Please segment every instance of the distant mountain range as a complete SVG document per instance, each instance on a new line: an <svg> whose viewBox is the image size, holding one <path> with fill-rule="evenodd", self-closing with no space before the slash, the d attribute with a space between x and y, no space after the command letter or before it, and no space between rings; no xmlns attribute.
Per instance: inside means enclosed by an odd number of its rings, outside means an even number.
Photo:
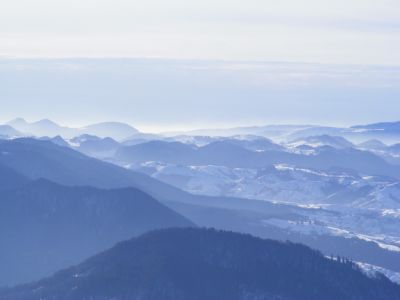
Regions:
<svg viewBox="0 0 400 300"><path fill-rule="evenodd" d="M114 122L105 122L86 126L79 128L74 128L61 126L51 120L45 119L35 122L30 123L21 118L18 118L6 123L17 131L16 132L20 135L31 135L39 137L45 136L54 137L59 135L65 138L72 138L83 134L94 135L104 138L107 137L111 137L120 140L126 139L139 133L138 130L124 123ZM1 134L1 127L0 132Z"/></svg>
<svg viewBox="0 0 400 300"><path fill-rule="evenodd" d="M370 139L378 139L389 144L397 143L400 139L400 122L386 122L382 123L362 125L358 125L350 127L334 127L311 125L273 125L261 126L241 127L226 129L211 129L197 130L185 132L179 132L167 133L168 136L185 135L225 136L242 135L255 135L262 136L280 141L289 141L300 138L311 136L323 135L340 136L348 139L355 143L359 143L364 142Z"/></svg>
<svg viewBox="0 0 400 300"><path fill-rule="evenodd" d="M78 265L59 272L53 276L35 283L8 289L0 290L0 300L56 299L61 300L107 299L124 300L130 299L157 300L267 300L273 299L290 300L352 300L356 299L371 300L389 300L400 299L400 287L379 274L370 278L360 272L356 265L342 258L328 259L320 254L302 245L264 240L241 234L203 229L170 229L152 232L119 244L113 248L93 257Z"/></svg>
<svg viewBox="0 0 400 300"><path fill-rule="evenodd" d="M314 149L313 155L280 150L278 146L272 150L252 151L239 144L224 140L211 143L202 147L175 142L154 141L132 146L123 147L119 148L114 158L122 164L138 164L150 161L159 161L171 164L193 166L205 166L210 165L223 166L233 168L252 168L256 169L265 168L275 164L283 164L294 165L299 167L323 170L338 169L350 169L365 174L383 176L387 176L400 179L400 166L390 164L381 157L370 152L360 150L352 148L334 148L330 146L324 146Z"/></svg>
<svg viewBox="0 0 400 300"><path fill-rule="evenodd" d="M183 132L168 132L161 134L143 134L128 124L117 122L106 122L94 124L79 128L68 127L59 125L51 120L45 119L30 123L21 118L17 118L0 127L0 136L33 136L40 137L47 136L51 138L59 135L66 139L70 139L85 134L97 136L101 138L109 137L119 141L124 141L128 144L136 144L135 140L142 140L167 139L171 137L176 137L175 140L180 141L185 137L202 136L206 138L213 137L228 137L246 135L260 136L272 139L276 141L283 141L287 142L311 136L336 136L345 138L356 144L361 143L373 139L377 139L387 144L391 144L398 143L400 139L400 122L390 122L362 125L358 125L350 127L333 127L310 125L271 125L263 126L241 127L226 129L214 129L198 130Z"/></svg>

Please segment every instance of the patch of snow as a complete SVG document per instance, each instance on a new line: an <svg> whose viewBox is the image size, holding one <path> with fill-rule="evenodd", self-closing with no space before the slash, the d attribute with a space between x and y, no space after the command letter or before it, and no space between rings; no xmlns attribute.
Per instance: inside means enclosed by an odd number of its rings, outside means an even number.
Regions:
<svg viewBox="0 0 400 300"><path fill-rule="evenodd" d="M384 275L392 281L398 284L400 284L400 272L397 272L377 266L361 262L355 262L365 274L371 277L375 277L378 272Z"/></svg>

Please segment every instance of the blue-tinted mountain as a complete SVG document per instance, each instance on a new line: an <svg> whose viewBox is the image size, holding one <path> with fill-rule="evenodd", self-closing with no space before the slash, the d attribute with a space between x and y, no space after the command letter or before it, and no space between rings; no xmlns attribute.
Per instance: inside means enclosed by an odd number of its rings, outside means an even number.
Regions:
<svg viewBox="0 0 400 300"><path fill-rule="evenodd" d="M104 123L99 123L87 126L79 129L83 134L87 134L96 136L104 138L109 137L113 138L117 140L122 140L130 137L134 135L139 133L139 131L131 126L127 124L118 122L102 122Z"/></svg>
<svg viewBox="0 0 400 300"><path fill-rule="evenodd" d="M139 144L143 142L147 142L157 140L161 140L165 139L165 137L157 134L145 133L143 133L139 132L135 134L122 140L121 143L127 146Z"/></svg>
<svg viewBox="0 0 400 300"><path fill-rule="evenodd" d="M329 135L332 136L340 136L342 133L344 129L342 128L333 127L317 126L313 126L315 127L311 127L303 129L297 130L291 134L287 137L288 140L292 140L313 136Z"/></svg>
<svg viewBox="0 0 400 300"><path fill-rule="evenodd" d="M147 193L161 201L190 201L194 196L150 177L144 174L131 171L115 165L92 158L70 148L58 146L49 141L42 141L34 139L23 138L4 141L0 141L0 164L7 166L22 175L32 180L43 178L63 185L72 186L91 186L99 188L113 188L134 187Z"/></svg>
<svg viewBox="0 0 400 300"><path fill-rule="evenodd" d="M400 299L400 287L381 275L370 278L360 272L354 264L346 259L332 260L302 245L265 240L246 235L209 229L169 229L152 232L119 244L109 250L87 260L81 264L59 272L53 276L35 283L6 290L0 292L0 300L19 300L54 299L63 300L106 299L125 300L132 299L155 300L267 300L273 299L290 300L353 300L357 299L370 300L389 300Z"/></svg>
<svg viewBox="0 0 400 300"><path fill-rule="evenodd" d="M28 122L22 118L17 118L8 122L7 125L11 126L20 132L38 137L46 136L53 137L59 135L65 138L72 138L84 134L95 135L104 138L109 137L120 140L130 137L139 133L140 132L128 124L117 122L106 122L89 125L81 128L75 128L62 126L48 119L45 119L34 122Z"/></svg>
<svg viewBox="0 0 400 300"><path fill-rule="evenodd" d="M0 162L30 179L37 179L44 178L65 185L87 185L102 188L115 188L131 186L139 188L147 185L159 190L165 185L147 176L127 170L122 168L87 156L67 147L61 147L51 142L26 138L3 141L0 141Z"/></svg>
<svg viewBox="0 0 400 300"><path fill-rule="evenodd" d="M27 130L28 126L28 124L25 119L21 118L16 118L6 123L8 124L8 125L13 127L14 128L23 132L25 132Z"/></svg>
<svg viewBox="0 0 400 300"><path fill-rule="evenodd" d="M400 121L396 121L398 122L384 122L369 124L365 125L361 125L353 126L352 128L356 129L360 129L377 130L383 131L400 132Z"/></svg>
<svg viewBox="0 0 400 300"><path fill-rule="evenodd" d="M238 145L244 148L254 151L278 150L282 150L284 148L280 145L275 143L271 140L267 138L262 136L252 135L236 135L227 137L219 136L193 136L182 135L178 136L159 138L156 140L167 142L178 142L197 146L201 147L216 142L222 142L220 141L228 142L234 145ZM139 143L124 143L125 146L129 146L134 145Z"/></svg>
<svg viewBox="0 0 400 300"><path fill-rule="evenodd" d="M0 207L0 286L13 284L36 280L44 276L48 276L59 269L75 264L92 255L108 248L121 241L154 229L194 225L177 213L166 207L145 193L133 188L103 190L90 187L67 187L41 179L16 188L12 190L8 189L1 192ZM0 176L7 171L0 170Z"/></svg>
<svg viewBox="0 0 400 300"><path fill-rule="evenodd" d="M0 163L5 165L26 177L32 180L43 178L63 185L72 186L91 186L99 188L111 188L134 187L147 193L161 201L177 201L190 202L194 199L200 198L163 183L144 174L131 171L121 167L89 157L79 152L69 148L56 145L52 142L26 138L7 141L0 141Z"/></svg>
<svg viewBox="0 0 400 300"><path fill-rule="evenodd" d="M299 138L303 138L311 136L322 135L341 136L355 143L361 143L371 139L377 139L386 143L392 143L398 141L400 137L400 122L387 122L385 123L380 123L365 125L359 125L346 128L347 127L332 127L316 126L304 129L294 131L294 132L286 136L282 136L282 138L286 138L286 140L293 140Z"/></svg>
<svg viewBox="0 0 400 300"><path fill-rule="evenodd" d="M66 147L70 147L70 144L63 139L60 135L58 135L54 137L42 137L38 140L49 141L59 146Z"/></svg>
<svg viewBox="0 0 400 300"><path fill-rule="evenodd" d="M73 135L74 129L67 127L61 126L54 122L48 119L44 119L34 122L28 122L22 118L17 118L6 123L24 134L28 134L33 135L39 137L46 136L50 137L54 137L58 135L67 136Z"/></svg>
<svg viewBox="0 0 400 300"><path fill-rule="evenodd" d="M204 136L194 135L193 136L189 135L178 135L176 136L160 138L157 140L162 140L168 142L179 142L187 144L190 144L198 146L203 146L208 144L219 140L226 139L225 137Z"/></svg>
<svg viewBox="0 0 400 300"><path fill-rule="evenodd" d="M120 145L118 142L113 139L108 137L102 138L96 136L86 134L79 136L72 139L70 141L74 148L75 149L87 155L100 158L109 157L114 156L115 152Z"/></svg>
<svg viewBox="0 0 400 300"><path fill-rule="evenodd" d="M20 136L21 134L20 132L16 130L12 127L8 125L0 125L0 138L4 137L4 138Z"/></svg>
<svg viewBox="0 0 400 300"><path fill-rule="evenodd" d="M377 123L365 125L360 125L351 127L351 130L355 133L352 135L356 136L357 135L365 137L369 139L378 139L388 144L397 143L400 137L400 122L383 122L381 123Z"/></svg>
<svg viewBox="0 0 400 300"><path fill-rule="evenodd" d="M231 138L227 138L223 139L224 142L228 142L234 145L237 145L249 150L254 151L276 151L283 150L282 146L275 143L269 139L264 137L256 136L245 136L243 137L239 136L235 136Z"/></svg>
<svg viewBox="0 0 400 300"><path fill-rule="evenodd" d="M194 145L186 144L178 142L155 141L132 146L122 147L116 152L116 159L129 162L156 161L160 161L186 165L218 164L223 165L227 164L231 165L231 161L240 156L243 160L252 155L253 152L233 143L229 141L219 141L208 144L202 147L198 147Z"/></svg>

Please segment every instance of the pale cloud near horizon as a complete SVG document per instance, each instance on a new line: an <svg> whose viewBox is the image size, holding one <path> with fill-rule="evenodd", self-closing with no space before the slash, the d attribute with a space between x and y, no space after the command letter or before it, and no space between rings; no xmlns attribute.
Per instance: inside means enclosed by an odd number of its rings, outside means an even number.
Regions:
<svg viewBox="0 0 400 300"><path fill-rule="evenodd" d="M400 65L400 2L393 0L338 0L334 1L312 0L246 0L194 0L190 1L176 0L167 1L155 0L140 1L132 0L68 0L51 1L47 0L2 0L0 12L0 56L7 57L157 57L183 59L196 59L294 61L345 64Z"/></svg>

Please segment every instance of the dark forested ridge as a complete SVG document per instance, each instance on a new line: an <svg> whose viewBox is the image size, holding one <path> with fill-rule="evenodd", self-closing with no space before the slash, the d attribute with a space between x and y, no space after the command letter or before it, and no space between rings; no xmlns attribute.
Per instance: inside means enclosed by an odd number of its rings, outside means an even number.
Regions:
<svg viewBox="0 0 400 300"><path fill-rule="evenodd" d="M145 193L133 188L126 188L105 190L88 187L67 187L43 179L29 182L15 189L1 191L0 207L0 286L16 284L36 280L49 275L62 268L68 267L112 246L118 242L154 229L182 226L192 226L192 223L177 213L166 207ZM16 174L3 171L0 175L1 180L9 174L19 179ZM14 180L15 185L19 185L20 180Z"/></svg>
<svg viewBox="0 0 400 300"><path fill-rule="evenodd" d="M400 300L400 287L381 276L369 278L363 274L350 262L340 262L327 259L320 254L302 245L265 240L246 235L209 229L191 229L170 229L155 231L119 244L109 250L91 258L80 265L59 272L52 277L32 284L4 290L0 292L0 300L52 300L115 299L132 300L136 299L149 300L205 300L209 299L222 300L256 299L305 300Z"/></svg>

